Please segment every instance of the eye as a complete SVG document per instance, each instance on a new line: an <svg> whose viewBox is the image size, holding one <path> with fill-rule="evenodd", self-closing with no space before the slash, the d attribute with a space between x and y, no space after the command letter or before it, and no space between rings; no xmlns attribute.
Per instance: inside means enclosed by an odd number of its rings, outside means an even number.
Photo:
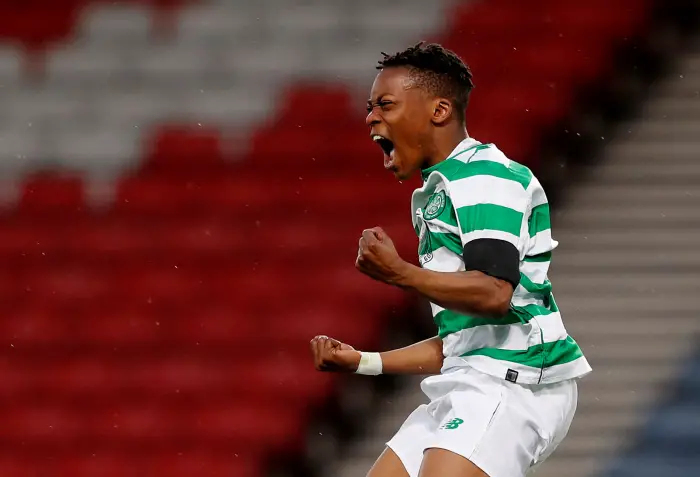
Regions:
<svg viewBox="0 0 700 477"><path fill-rule="evenodd" d="M387 100L383 100L373 104L368 104L366 108L367 113L371 113L371 111L376 107L380 107L383 111L387 110L390 106L394 104L392 101Z"/></svg>

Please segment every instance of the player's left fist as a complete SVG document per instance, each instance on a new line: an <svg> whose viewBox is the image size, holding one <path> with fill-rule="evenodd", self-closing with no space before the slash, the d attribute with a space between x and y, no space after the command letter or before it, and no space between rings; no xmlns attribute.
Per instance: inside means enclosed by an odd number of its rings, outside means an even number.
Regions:
<svg viewBox="0 0 700 477"><path fill-rule="evenodd" d="M370 277L388 284L395 285L400 285L406 269L407 264L399 255L390 237L379 227L364 230L359 241L359 247L358 254L355 265L358 270Z"/></svg>

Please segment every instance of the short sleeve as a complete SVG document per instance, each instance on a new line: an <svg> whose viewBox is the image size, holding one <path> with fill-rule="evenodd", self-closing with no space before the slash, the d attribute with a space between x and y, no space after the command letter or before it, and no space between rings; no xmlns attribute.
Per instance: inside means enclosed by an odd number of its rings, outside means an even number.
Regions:
<svg viewBox="0 0 700 477"><path fill-rule="evenodd" d="M524 253L523 230L527 231L525 220L530 202L530 196L527 192L529 170L519 165L523 170L513 169L501 163L492 161L479 161L466 164L455 179L449 182L449 193L458 224L459 234L463 247L476 239L496 239L508 242L515 246L522 257Z"/></svg>

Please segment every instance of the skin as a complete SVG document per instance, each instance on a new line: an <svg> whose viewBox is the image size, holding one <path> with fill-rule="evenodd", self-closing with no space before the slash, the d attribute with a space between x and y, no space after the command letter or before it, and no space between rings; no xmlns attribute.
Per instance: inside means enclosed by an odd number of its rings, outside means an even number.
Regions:
<svg viewBox="0 0 700 477"><path fill-rule="evenodd" d="M434 95L417 86L405 67L383 69L375 79L368 104L366 123L370 129L370 136L379 135L391 141L394 147L390 154L384 153L384 166L400 180L408 179L421 170L445 160L460 142L469 136L450 99ZM508 311L513 292L513 285L477 271L455 272L435 272L412 265L400 257L390 237L379 226L362 231L355 266L362 273L380 282L417 292L432 302L449 309L467 314L484 316L497 320ZM380 353L384 374L439 374L443 363L442 341L437 336L400 349ZM360 353L350 346L335 339L320 335L311 340L310 345L316 369L320 371L355 372L360 362ZM488 477L482 470L465 458L444 449L430 448L425 451L419 477ZM391 449L386 449L369 472L368 477L409 477L402 463Z"/></svg>

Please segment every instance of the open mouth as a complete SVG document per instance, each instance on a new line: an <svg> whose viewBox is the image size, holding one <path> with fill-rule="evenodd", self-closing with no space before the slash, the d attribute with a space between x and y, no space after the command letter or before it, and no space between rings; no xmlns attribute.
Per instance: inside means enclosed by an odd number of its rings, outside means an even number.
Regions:
<svg viewBox="0 0 700 477"><path fill-rule="evenodd" d="M378 135L373 135L372 140L381 147L385 155L390 156L394 149L394 145L392 141L382 136Z"/></svg>

